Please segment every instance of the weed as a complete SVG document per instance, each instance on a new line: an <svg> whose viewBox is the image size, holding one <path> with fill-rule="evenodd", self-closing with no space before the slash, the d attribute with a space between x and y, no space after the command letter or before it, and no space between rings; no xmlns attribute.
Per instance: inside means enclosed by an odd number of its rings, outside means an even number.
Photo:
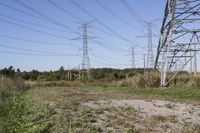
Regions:
<svg viewBox="0 0 200 133"><path fill-rule="evenodd" d="M156 121L162 122L166 122L167 120L167 118L163 116L153 116L153 119Z"/></svg>
<svg viewBox="0 0 200 133"><path fill-rule="evenodd" d="M169 109L172 109L176 106L169 103L168 103L164 105L166 106L165 107Z"/></svg>
<svg viewBox="0 0 200 133"><path fill-rule="evenodd" d="M133 128L131 128L127 130L127 133L138 133L140 132Z"/></svg>
<svg viewBox="0 0 200 133"><path fill-rule="evenodd" d="M33 99L30 97L21 96L17 96L13 98L9 100L10 101L0 106L0 113L1 111L0 118L0 132L25 132L44 132L49 130L52 124L49 120L50 114L51 116L52 109L47 106L42 105L34 103L29 99Z"/></svg>

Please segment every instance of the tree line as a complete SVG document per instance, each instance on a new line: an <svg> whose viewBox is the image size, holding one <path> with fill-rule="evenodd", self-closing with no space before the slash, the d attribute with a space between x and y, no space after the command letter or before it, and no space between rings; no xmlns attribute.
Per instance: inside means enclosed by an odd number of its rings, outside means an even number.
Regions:
<svg viewBox="0 0 200 133"><path fill-rule="evenodd" d="M83 76L83 74L81 74L81 70L76 69L66 70L62 65L58 70L52 71L44 71L42 72L37 70L27 71L21 71L20 69L16 69L12 66L0 70L0 74L11 78L21 78L25 80L29 80L33 81L38 80L50 81L69 80L73 81L76 80L88 80L87 77ZM102 68L94 68L90 70L90 76L92 80L118 80L127 78L132 77L137 74L143 74L144 72L143 68L124 69L103 68Z"/></svg>

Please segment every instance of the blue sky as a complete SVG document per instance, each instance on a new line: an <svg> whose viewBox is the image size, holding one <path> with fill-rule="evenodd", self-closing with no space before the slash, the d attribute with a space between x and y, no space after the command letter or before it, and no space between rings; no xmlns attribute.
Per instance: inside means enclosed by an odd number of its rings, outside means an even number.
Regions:
<svg viewBox="0 0 200 133"><path fill-rule="evenodd" d="M78 37L82 34L82 30L80 28L81 21L58 9L54 6L50 4L45 0L17 0L24 3L38 12L34 12L26 8L13 0L0 0L0 37L1 41L0 46L0 69L11 65L22 70L28 70L37 69L42 71L45 70L55 70L62 66L66 68L71 67L78 67L82 60L81 54L82 40L71 41L71 39ZM88 36L95 37L95 38L88 41L91 65L91 67L104 67L125 68L129 68L131 65L131 46L135 47L136 61L135 60L136 67L143 67L143 54L147 54L147 38L143 38L137 37L146 35L147 29L132 16L126 8L119 0L98 0L118 16L127 22L126 24L122 22L103 8L94 0L74 0L95 17L95 19L90 17L70 2L70 0L51 0L53 1L68 11L72 12L74 16L88 22L93 21L89 26L88 32ZM158 37L162 21L165 4L166 1L162 0L127 0L132 7L142 16L145 21L152 21L157 20L153 27L153 32L155 35L153 39L154 53L155 54L158 43ZM117 37L110 36L111 32L104 26L100 23L104 24L108 27L128 40L129 40L135 44L132 44L124 40ZM102 43L110 42L105 47L104 44L99 44L96 42L104 42ZM38 16L40 12L44 16ZM101 32L102 29L105 32ZM77 34L78 31L81 34Z"/></svg>

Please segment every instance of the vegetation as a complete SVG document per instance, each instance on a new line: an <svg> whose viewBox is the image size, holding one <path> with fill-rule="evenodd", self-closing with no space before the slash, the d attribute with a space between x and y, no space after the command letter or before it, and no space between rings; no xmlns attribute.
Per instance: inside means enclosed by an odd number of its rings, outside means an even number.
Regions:
<svg viewBox="0 0 200 133"><path fill-rule="evenodd" d="M137 96L141 97L145 96L147 98L156 98L172 100L190 101L199 101L200 99L200 90L199 88L195 88L179 87L163 89L159 88L150 88L152 89L146 88L139 88L121 87L103 87L99 86L101 87L85 87L86 89L90 88L90 91L101 92L113 93L122 94L128 94Z"/></svg>
<svg viewBox="0 0 200 133"><path fill-rule="evenodd" d="M93 108L89 108L83 104L92 101L96 102L97 106L99 101L104 100L108 101L114 99L128 99L131 97L145 98L145 100L152 99L157 99L164 98L172 100L179 100L194 101L198 102L200 99L200 90L198 89L175 88L167 89L138 89L123 87L114 87L86 86L84 87L36 87L18 95L12 98L5 104L0 106L0 132L34 132L32 133L41 132L92 132L96 133L103 132L118 132L137 133L141 132L154 131L152 126L155 127L156 123L172 121L172 117L155 116L149 121L147 120L145 121L140 117L139 112L132 107L126 106L123 107L107 106L99 108L95 107ZM137 130L134 125L138 122L146 123L144 129ZM183 130L191 131L191 132L200 128L194 125L192 127L188 125L188 127ZM171 108L171 105L166 105L166 108Z"/></svg>
<svg viewBox="0 0 200 133"><path fill-rule="evenodd" d="M14 95L19 92L22 91L26 90L28 87L29 86L25 85L25 82L20 78L13 78L13 79L3 76L0 75L0 102L4 101L5 100L9 97Z"/></svg>
<svg viewBox="0 0 200 133"><path fill-rule="evenodd" d="M20 78L26 80L24 81L29 81L29 83L33 83L45 86L83 86L87 84L98 85L112 86L123 87L145 88L158 88L160 84L160 73L156 71L148 70L144 73L143 69L128 69L120 70L109 68L104 68L92 69L91 71L91 75L92 79L90 80L85 79L79 75L79 70L71 70L71 76L69 75L69 71L64 69L64 67L60 67L60 69L56 71L44 72L40 72L36 70L35 70L28 72L21 72L19 69L15 70L11 65L11 67L0 70L0 74L13 79L14 78ZM200 75L195 76L186 72L182 72L172 79L169 85L169 87L177 87L183 86L192 87L199 87L200 85ZM171 75L169 73L167 79L169 79ZM65 81L69 81L70 78L70 83Z"/></svg>
<svg viewBox="0 0 200 133"><path fill-rule="evenodd" d="M69 76L69 70L65 70L63 66L61 66L59 70L55 71L44 72L40 72L37 70L33 70L29 72L24 71L22 72L21 73L20 69L15 70L11 65L9 68L5 68L1 70L0 69L0 74L13 78L14 77L20 77L25 80L29 80L33 81L37 80L48 81L53 81L68 80ZM91 69L91 76L93 80L118 80L123 79L134 76L134 75L143 73L143 69L128 69L120 70L109 68L104 68L100 69L98 68L96 69ZM78 80L84 80L82 79L84 78L80 77L79 70L75 69L74 69L70 71L71 75L71 81Z"/></svg>
<svg viewBox="0 0 200 133"><path fill-rule="evenodd" d="M155 131L155 125L159 125L161 123L174 122L178 123L176 117L154 116L147 120L141 117L139 109L137 110L131 106L124 106L120 107L112 106L106 106L88 107L83 104L90 104L91 100L97 105L103 100L108 101L115 99L128 99L135 98L148 100L157 99L162 99L172 101L185 101L193 103L198 103L200 100L200 79L199 75L193 76L183 72L173 79L168 88L158 89L160 82L160 76L158 72L154 72L148 71L145 75L141 69L128 69L124 70L106 69L92 69L93 80L86 80L80 79L78 71L74 70L72 72L73 77L71 82L67 81L68 77L68 73L62 66L58 71L46 72L39 72L35 70L30 72L22 72L18 69L16 70L12 67L1 70L0 73L5 76L0 76L0 123L0 132L17 133L29 132L33 133L42 132L68 132L72 133L77 132L92 132L90 133L106 132L110 133L115 132L121 132L134 133ZM188 131L192 132L198 130L200 126L183 123L184 127L184 131ZM167 102L164 106L168 109L174 109L175 105ZM145 128L139 129L134 126L141 123L145 123Z"/></svg>
<svg viewBox="0 0 200 133"><path fill-rule="evenodd" d="M8 102L1 105L0 106L0 132L3 133L26 133L28 132L33 133L44 132L48 132L48 130L51 125L49 118L50 115L52 110L51 109L48 105L43 105L35 100L34 95L36 94L31 94L27 92L26 93L18 95L15 97L10 98Z"/></svg>

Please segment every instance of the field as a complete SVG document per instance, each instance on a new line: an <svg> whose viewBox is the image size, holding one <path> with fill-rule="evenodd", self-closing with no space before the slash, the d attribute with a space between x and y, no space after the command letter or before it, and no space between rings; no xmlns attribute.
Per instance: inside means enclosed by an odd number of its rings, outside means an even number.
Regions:
<svg viewBox="0 0 200 133"><path fill-rule="evenodd" d="M41 132L59 133L61 132L72 133L79 132L81 133L86 132L97 133L101 132L110 133L143 133L150 132L154 133L167 132L187 133L200 132L200 89L196 88L192 89L184 88L152 89L139 89L128 87L94 86L88 86L90 85L82 87L41 87L35 86L24 92L11 97L8 102L0 106L0 132L28 132L32 133Z"/></svg>

